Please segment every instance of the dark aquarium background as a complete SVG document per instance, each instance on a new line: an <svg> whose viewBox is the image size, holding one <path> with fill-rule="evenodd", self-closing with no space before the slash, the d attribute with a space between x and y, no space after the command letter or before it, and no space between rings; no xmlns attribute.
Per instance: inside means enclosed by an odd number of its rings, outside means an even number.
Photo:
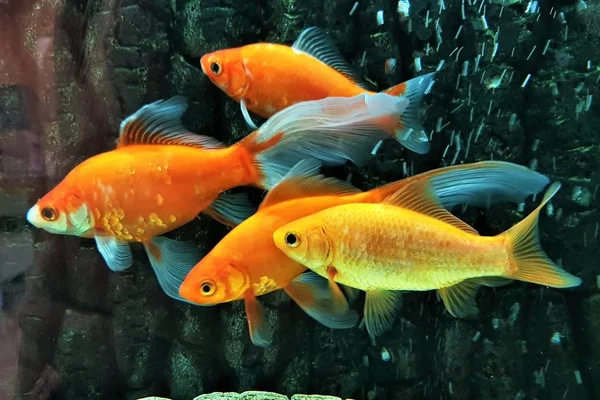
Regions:
<svg viewBox="0 0 600 400"><path fill-rule="evenodd" d="M598 186L600 182L600 1L596 0L411 0L409 16L399 13L397 0L0 0L0 283L3 297L0 318L0 399L138 399L151 395L182 400L213 392L267 391L283 395L247 394L239 398L284 399L296 394L321 394L362 400L399 399L600 400L600 247ZM432 136L432 150L424 156L412 153L390 139L364 169L350 166L329 171L342 179L352 172L352 183L363 190L442 166L493 159L527 165L564 185L540 218L542 243L550 257L584 280L575 290L559 290L522 283L479 291L480 318L460 321L448 314L434 292L406 292L395 326L373 344L365 329L331 330L311 319L281 291L262 297L275 336L272 345L262 349L251 344L242 301L202 308L176 302L163 294L141 246L133 246L135 265L123 273L110 272L91 239L54 235L28 225L25 212L81 161L115 146L121 120L149 102L181 94L191 101L183 123L188 129L232 144L249 133L238 105L211 83L200 69L199 57L214 50L263 41L290 44L309 25L326 29L354 69L378 91L439 68L434 87L423 103L424 126ZM452 210L484 235L496 235L516 223L536 205L530 199L525 205L503 204L485 210L473 208ZM229 229L202 214L197 220L172 233L172 237L196 240L207 253ZM263 194L254 189L253 199L257 205ZM362 311L363 296L352 306ZM238 398L218 394L204 398Z"/></svg>

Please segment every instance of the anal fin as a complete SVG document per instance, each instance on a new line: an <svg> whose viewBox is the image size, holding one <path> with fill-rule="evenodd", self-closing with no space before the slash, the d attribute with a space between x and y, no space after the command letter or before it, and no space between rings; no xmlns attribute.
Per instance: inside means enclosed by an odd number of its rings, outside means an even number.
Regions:
<svg viewBox="0 0 600 400"><path fill-rule="evenodd" d="M468 279L451 286L439 289L438 292L446 308L451 315L458 318L467 318L477 315L479 311L476 302L476 297L480 284L477 279Z"/></svg>
<svg viewBox="0 0 600 400"><path fill-rule="evenodd" d="M366 292L364 311L364 322L371 338L381 335L384 331L388 329L393 325L397 311L401 306L401 292L397 291L381 290L371 290Z"/></svg>

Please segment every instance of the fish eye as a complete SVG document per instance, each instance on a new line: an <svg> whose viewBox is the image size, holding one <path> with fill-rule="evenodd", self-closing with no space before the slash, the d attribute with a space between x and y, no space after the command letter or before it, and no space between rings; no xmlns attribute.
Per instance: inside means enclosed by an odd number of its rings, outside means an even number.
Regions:
<svg viewBox="0 0 600 400"><path fill-rule="evenodd" d="M51 222L56 220L57 218L57 214L55 210L51 207L44 207L41 211L41 215L44 220Z"/></svg>
<svg viewBox="0 0 600 400"><path fill-rule="evenodd" d="M290 232L286 234L284 239L286 244L290 247L293 248L297 247L299 245L300 241L297 235L293 233Z"/></svg>
<svg viewBox="0 0 600 400"><path fill-rule="evenodd" d="M222 70L222 68L220 62L216 61L212 61L214 62L211 62L210 67L211 71L217 76L221 74Z"/></svg>
<svg viewBox="0 0 600 400"><path fill-rule="evenodd" d="M215 286L213 282L211 281L203 281L200 285L200 293L204 296L211 296L215 291Z"/></svg>

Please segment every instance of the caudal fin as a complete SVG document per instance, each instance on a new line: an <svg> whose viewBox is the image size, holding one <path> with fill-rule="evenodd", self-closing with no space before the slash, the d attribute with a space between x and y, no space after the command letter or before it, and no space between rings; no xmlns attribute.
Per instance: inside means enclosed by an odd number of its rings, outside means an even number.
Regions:
<svg viewBox="0 0 600 400"><path fill-rule="evenodd" d="M379 202L401 189L414 182L423 180L430 182L442 205L448 209L460 204L478 207L489 207L490 205L507 202L519 203L529 196L541 192L550 182L549 178L524 166L507 162L497 161L484 161L470 164L457 165L441 168L426 172L373 189L365 193L374 202Z"/></svg>
<svg viewBox="0 0 600 400"><path fill-rule="evenodd" d="M268 190L280 181L293 166L303 159L315 159L326 165L339 165L349 161L362 166L371 156L371 150L381 140L387 138L403 112L406 99L380 93L376 94L363 94L352 97L331 97L320 100L298 103L279 112L272 117L256 131L237 144L247 150L256 169L255 184Z"/></svg>
<svg viewBox="0 0 600 400"><path fill-rule="evenodd" d="M382 93L397 96L406 100L405 108L393 133L396 140L406 147L410 150L420 154L424 154L428 152L430 148L429 138L423 128L420 116L421 106L422 100L425 94L430 90L433 82L435 71L409 80L386 90Z"/></svg>
<svg viewBox="0 0 600 400"><path fill-rule="evenodd" d="M548 188L540 205L528 216L516 225L503 234L508 238L512 246L512 267L513 271L505 276L507 278L558 288L565 288L577 286L581 284L581 279L569 273L554 263L545 253L541 247L539 239L538 225L539 213L546 204L555 194L560 188L560 183L555 182Z"/></svg>

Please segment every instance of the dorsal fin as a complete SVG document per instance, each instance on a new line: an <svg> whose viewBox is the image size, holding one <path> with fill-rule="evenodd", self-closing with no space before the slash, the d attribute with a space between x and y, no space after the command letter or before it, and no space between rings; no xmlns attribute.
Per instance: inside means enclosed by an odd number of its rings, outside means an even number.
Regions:
<svg viewBox="0 0 600 400"><path fill-rule="evenodd" d="M476 230L446 210L441 204L439 198L430 182L425 180L419 180L405 186L393 194L388 197L382 202L407 209L435 218L462 230L479 236Z"/></svg>
<svg viewBox="0 0 600 400"><path fill-rule="evenodd" d="M260 206L259 210L282 202L300 198L326 196L341 196L360 193L360 190L346 182L333 178L328 178L322 175L318 174L320 163L315 160L306 159L299 162L283 177L281 181L268 192Z"/></svg>
<svg viewBox="0 0 600 400"><path fill-rule="evenodd" d="M331 38L323 29L316 27L309 27L304 30L293 44L292 48L305 53L333 68L363 88L368 90L368 85L357 76L348 62L343 57Z"/></svg>
<svg viewBox="0 0 600 400"><path fill-rule="evenodd" d="M168 100L160 100L144 106L127 118L123 120L120 126L120 135L117 147L140 144L149 145L179 145L209 149L221 148L226 147L217 140L211 137L194 134L188 131L181 123L181 118L187 107L187 100L181 96L175 96Z"/></svg>

